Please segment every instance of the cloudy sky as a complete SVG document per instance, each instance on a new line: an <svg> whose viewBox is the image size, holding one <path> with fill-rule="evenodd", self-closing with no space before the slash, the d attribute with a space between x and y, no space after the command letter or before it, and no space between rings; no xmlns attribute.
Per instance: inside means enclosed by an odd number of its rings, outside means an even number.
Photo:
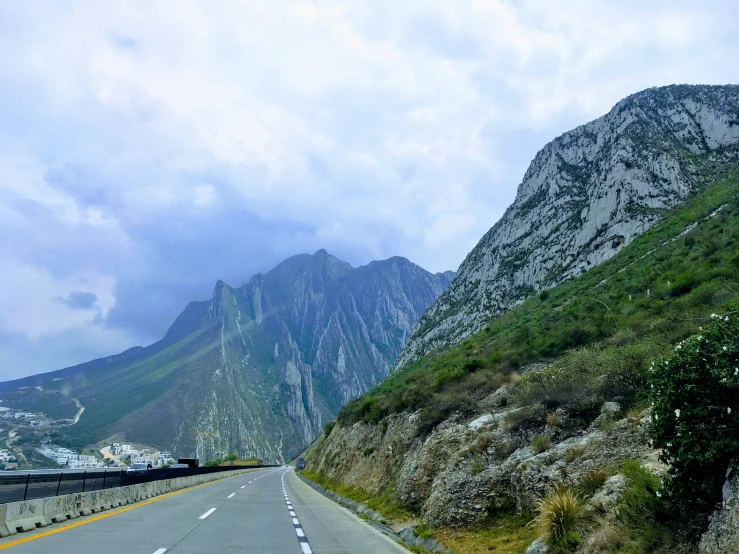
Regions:
<svg viewBox="0 0 739 554"><path fill-rule="evenodd" d="M400 254L432 271L454 269L511 201L529 161L550 138L605 113L622 97L647 87L677 83L739 83L738 3L733 0L628 0L332 1L219 0L27 1L0 1L0 380L55 369L157 340L189 300L208 298L217 278L236 286L293 254L324 248L355 265Z"/></svg>

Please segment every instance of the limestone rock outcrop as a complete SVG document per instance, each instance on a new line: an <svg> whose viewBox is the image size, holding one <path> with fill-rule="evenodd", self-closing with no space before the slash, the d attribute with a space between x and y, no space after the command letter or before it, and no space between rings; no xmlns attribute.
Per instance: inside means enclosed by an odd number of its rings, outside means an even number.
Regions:
<svg viewBox="0 0 739 554"><path fill-rule="evenodd" d="M662 211L677 205L702 186L724 163L739 161L739 86L671 86L642 91L619 102L608 114L564 134L547 144L535 157L518 188L516 200L464 260L451 286L422 317L395 365L399 368L435 349L449 347L483 328L486 324L530 295L580 274L605 261L660 220Z"/></svg>

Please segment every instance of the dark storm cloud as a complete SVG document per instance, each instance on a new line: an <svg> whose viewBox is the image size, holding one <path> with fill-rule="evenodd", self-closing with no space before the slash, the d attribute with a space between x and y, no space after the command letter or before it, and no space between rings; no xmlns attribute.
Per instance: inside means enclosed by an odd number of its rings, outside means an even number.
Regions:
<svg viewBox="0 0 739 554"><path fill-rule="evenodd" d="M92 308L98 300L97 295L91 292L83 291L76 291L76 290L69 293L66 298L59 298L59 301L64 304L73 309L82 309L86 310Z"/></svg>

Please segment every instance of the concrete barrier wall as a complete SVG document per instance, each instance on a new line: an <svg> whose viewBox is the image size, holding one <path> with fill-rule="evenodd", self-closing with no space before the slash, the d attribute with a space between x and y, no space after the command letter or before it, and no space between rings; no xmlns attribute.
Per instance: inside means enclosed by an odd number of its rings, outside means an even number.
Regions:
<svg viewBox="0 0 739 554"><path fill-rule="evenodd" d="M5 537L37 528L118 507L215 480L258 470L245 468L241 469L150 482L127 486L10 503L0 505L0 537Z"/></svg>

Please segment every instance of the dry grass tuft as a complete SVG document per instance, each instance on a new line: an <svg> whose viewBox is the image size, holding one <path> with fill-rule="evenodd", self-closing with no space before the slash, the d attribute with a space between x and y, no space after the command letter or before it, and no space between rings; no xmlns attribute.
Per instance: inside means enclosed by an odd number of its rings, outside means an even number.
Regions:
<svg viewBox="0 0 739 554"><path fill-rule="evenodd" d="M546 420L547 425L554 428L557 428L561 426L561 421L559 416L556 412L552 412L547 415Z"/></svg>
<svg viewBox="0 0 739 554"><path fill-rule="evenodd" d="M578 496L566 487L560 485L538 502L538 514L532 522L546 538L548 543L554 545L560 545L564 542L569 543L579 541L578 528L583 516L583 506Z"/></svg>

